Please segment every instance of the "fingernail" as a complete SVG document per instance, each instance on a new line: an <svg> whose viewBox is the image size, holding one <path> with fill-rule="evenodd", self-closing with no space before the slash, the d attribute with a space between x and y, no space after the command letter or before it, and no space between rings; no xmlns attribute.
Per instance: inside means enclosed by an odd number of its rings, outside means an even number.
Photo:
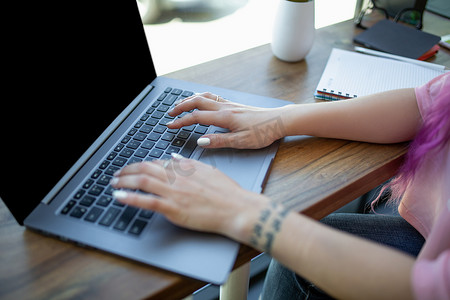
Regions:
<svg viewBox="0 0 450 300"><path fill-rule="evenodd" d="M180 160L184 158L185 157L180 154L172 152L171 154L172 158L176 160Z"/></svg>
<svg viewBox="0 0 450 300"><path fill-rule="evenodd" d="M120 178L114 177L110 180L110 185L114 186L115 185L118 183L119 179Z"/></svg>
<svg viewBox="0 0 450 300"><path fill-rule="evenodd" d="M210 139L208 138L199 138L197 141L197 145L200 146L206 146L210 145Z"/></svg>
<svg viewBox="0 0 450 300"><path fill-rule="evenodd" d="M113 190L112 196L117 199L120 200L125 199L128 195L128 193L122 190L115 190L114 192Z"/></svg>
<svg viewBox="0 0 450 300"><path fill-rule="evenodd" d="M174 120L172 120L168 122L167 121L166 125L170 125L174 123Z"/></svg>

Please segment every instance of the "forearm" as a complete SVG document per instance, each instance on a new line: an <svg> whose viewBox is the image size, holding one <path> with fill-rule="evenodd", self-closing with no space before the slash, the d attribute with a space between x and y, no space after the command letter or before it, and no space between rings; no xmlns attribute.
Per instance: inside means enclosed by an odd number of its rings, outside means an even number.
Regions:
<svg viewBox="0 0 450 300"><path fill-rule="evenodd" d="M282 229L273 244L272 255L281 263L292 268L295 272L313 283L323 290L337 298L342 299L412 299L412 289L410 283L410 275L412 266L414 262L412 258L402 253L330 228L299 214L290 214L285 220Z"/></svg>
<svg viewBox="0 0 450 300"><path fill-rule="evenodd" d="M231 235L231 236L260 250L268 252L281 263L336 298L355 299L408 299L412 297L412 290L410 284L410 272L414 262L412 258L399 252L327 227L302 215L284 210L281 206L270 204L263 207L253 207L248 210L247 218L241 218L245 223L239 222L244 229L236 232L239 236Z"/></svg>
<svg viewBox="0 0 450 300"><path fill-rule="evenodd" d="M380 143L393 143L407 141L413 138L421 123L421 118L413 89L401 89L349 100L301 105L291 105L280 110L286 135L306 135Z"/></svg>

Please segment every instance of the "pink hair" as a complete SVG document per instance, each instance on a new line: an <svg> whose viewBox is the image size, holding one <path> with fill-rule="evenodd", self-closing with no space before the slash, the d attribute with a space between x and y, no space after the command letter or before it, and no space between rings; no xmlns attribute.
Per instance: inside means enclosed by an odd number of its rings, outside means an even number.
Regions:
<svg viewBox="0 0 450 300"><path fill-rule="evenodd" d="M372 203L372 210L386 188L392 191L388 202L398 204L405 192L407 187L413 180L417 171L421 166L425 159L432 159L445 145L449 143L450 137L450 93L446 92L441 92L434 100L427 114L423 116L424 122L411 143L404 162L397 174L390 182L383 187L378 196Z"/></svg>

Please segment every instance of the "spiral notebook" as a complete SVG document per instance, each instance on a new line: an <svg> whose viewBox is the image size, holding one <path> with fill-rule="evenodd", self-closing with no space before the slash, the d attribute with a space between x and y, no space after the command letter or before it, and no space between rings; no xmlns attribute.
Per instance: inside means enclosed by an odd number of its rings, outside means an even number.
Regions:
<svg viewBox="0 0 450 300"><path fill-rule="evenodd" d="M424 84L433 78L445 72L444 70L438 70L424 67L410 63L395 60L386 58L373 56L345 50L334 48L331 53L328 61L314 95L316 99L329 100L337 100L354 98L394 89L416 87Z"/></svg>

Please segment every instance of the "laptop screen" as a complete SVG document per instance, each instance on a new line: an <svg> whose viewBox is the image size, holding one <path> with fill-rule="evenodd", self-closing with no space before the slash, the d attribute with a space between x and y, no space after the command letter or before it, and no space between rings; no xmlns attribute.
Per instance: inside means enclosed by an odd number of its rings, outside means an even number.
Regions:
<svg viewBox="0 0 450 300"><path fill-rule="evenodd" d="M131 101L156 77L155 71L135 1L112 1L96 3L96 1L59 1L57 7L40 3L29 9L29 19L21 14L20 25L13 27L11 42L7 42L12 65L7 88L3 98L1 134L2 138L2 178L0 196L20 223L44 197L94 141Z"/></svg>

